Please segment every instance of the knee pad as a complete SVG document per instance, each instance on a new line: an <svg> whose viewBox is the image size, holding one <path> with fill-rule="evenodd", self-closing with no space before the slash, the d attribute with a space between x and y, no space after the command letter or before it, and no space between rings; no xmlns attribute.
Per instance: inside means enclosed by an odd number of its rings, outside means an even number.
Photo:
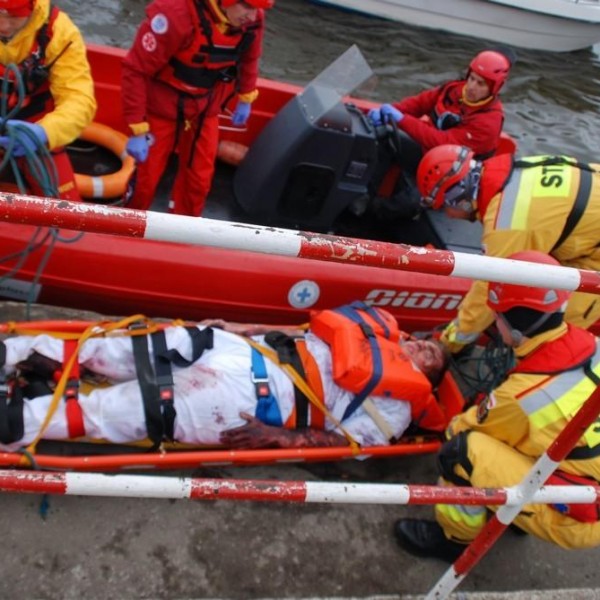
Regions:
<svg viewBox="0 0 600 600"><path fill-rule="evenodd" d="M465 473L470 477L473 471L473 467L468 457L468 431L458 434L443 444L437 456L437 465L440 475L445 479L458 486L470 486L469 480L461 476L456 473L456 467L460 466Z"/></svg>

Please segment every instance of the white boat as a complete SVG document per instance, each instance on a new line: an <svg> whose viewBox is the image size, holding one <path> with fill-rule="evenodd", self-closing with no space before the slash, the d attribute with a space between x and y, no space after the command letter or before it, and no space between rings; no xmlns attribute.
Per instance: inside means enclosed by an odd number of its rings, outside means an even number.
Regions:
<svg viewBox="0 0 600 600"><path fill-rule="evenodd" d="M565 52L589 47L600 41L600 0L312 0L319 4L337 7L408 24L470 36L494 42L525 48L550 51Z"/></svg>

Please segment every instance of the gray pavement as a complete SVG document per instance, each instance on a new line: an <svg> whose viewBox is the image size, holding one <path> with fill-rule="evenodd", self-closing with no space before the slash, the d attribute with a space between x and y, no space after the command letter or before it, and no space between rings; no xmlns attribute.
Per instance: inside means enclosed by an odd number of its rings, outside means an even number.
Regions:
<svg viewBox="0 0 600 600"><path fill-rule="evenodd" d="M0 528L5 550L0 566L0 598L84 598L94 600L119 598L272 599L317 599L405 600L422 597L449 567L440 561L413 558L397 548L391 532L394 520L402 516L430 517L431 507L420 506L299 504L238 501L202 501L60 496L51 496L45 520L40 516L40 495L0 494ZM600 599L600 549L570 552L528 536L518 536L508 531L462 583L454 598L485 599ZM346 461L339 463L205 468L176 475L200 477L411 483L435 483L434 456L415 456L371 461ZM78 317L78 313L35 307L33 318ZM20 318L19 307L2 303L3 320Z"/></svg>

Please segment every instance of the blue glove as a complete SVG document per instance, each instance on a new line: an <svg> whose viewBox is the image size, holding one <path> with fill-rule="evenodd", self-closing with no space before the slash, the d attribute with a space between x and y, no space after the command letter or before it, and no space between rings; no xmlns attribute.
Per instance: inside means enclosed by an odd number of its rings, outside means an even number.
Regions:
<svg viewBox="0 0 600 600"><path fill-rule="evenodd" d="M12 148L12 156L16 158L24 156L28 153L33 153L37 151L40 145L46 146L48 139L47 135L43 127L37 124L19 120L12 119L5 122L6 131L9 135L0 137L0 146L7 150L10 146L13 139L14 141Z"/></svg>
<svg viewBox="0 0 600 600"><path fill-rule="evenodd" d="M383 122L389 122L392 120L399 124L402 121L404 114L390 104L383 104L380 109L381 117Z"/></svg>
<svg viewBox="0 0 600 600"><path fill-rule="evenodd" d="M368 111L367 116L375 126L380 126L383 122L380 108L375 108Z"/></svg>
<svg viewBox="0 0 600 600"><path fill-rule="evenodd" d="M126 145L126 152L138 162L145 162L148 156L150 144L148 134L142 134L140 135L130 137Z"/></svg>
<svg viewBox="0 0 600 600"><path fill-rule="evenodd" d="M241 126L245 125L250 115L251 111L251 104L245 102L239 101L232 115L231 120L233 125L237 126Z"/></svg>

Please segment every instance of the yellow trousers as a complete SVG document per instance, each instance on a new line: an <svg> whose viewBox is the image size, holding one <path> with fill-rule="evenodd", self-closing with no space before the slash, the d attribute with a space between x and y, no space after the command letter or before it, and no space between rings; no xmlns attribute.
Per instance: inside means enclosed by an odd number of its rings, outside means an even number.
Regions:
<svg viewBox="0 0 600 600"><path fill-rule="evenodd" d="M473 467L470 476L460 464L455 466L456 474L468 480L473 487L505 487L518 485L536 461L498 440L480 432L471 432L467 438L468 457ZM568 549L581 548L588 548L600 545L600 522L590 524L577 521L560 513L549 505L543 504L527 504L513 522L520 528L540 538ZM488 513L482 507L466 506L436 505L436 518L449 539L467 543L473 540L485 524ZM498 507L490 506L490 510L495 511Z"/></svg>

